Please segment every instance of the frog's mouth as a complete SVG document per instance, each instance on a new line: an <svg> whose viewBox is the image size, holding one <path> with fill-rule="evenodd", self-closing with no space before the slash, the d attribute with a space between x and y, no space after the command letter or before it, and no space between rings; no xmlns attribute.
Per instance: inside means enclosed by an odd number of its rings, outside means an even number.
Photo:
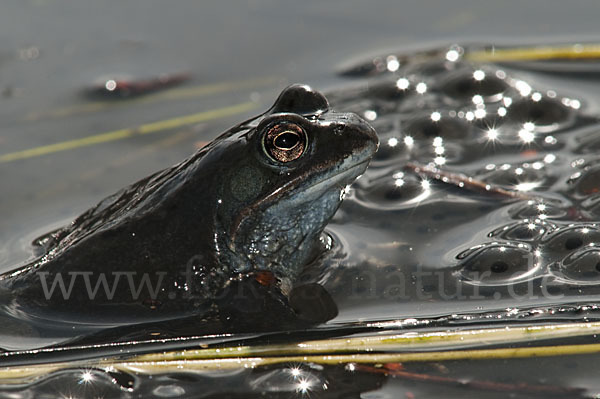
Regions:
<svg viewBox="0 0 600 399"><path fill-rule="evenodd" d="M245 209L253 211L260 207L262 204L281 199L291 192L292 192L303 184L307 184L306 188L302 190L302 195L295 196L303 199L298 202L305 202L321 194L329 188L334 187L342 189L347 185L351 183L366 170L370 159L366 159L348 167L343 167L334 174L330 175L317 177L315 181L307 182L306 177L310 172L297 176L265 197ZM350 162L347 159L344 163Z"/></svg>
<svg viewBox="0 0 600 399"><path fill-rule="evenodd" d="M321 194L329 188L334 187L341 190L356 180L359 176L363 174L367 167L370 159L364 161L342 169L332 175L319 179L315 182L312 182L302 193L308 198L316 195L317 196Z"/></svg>

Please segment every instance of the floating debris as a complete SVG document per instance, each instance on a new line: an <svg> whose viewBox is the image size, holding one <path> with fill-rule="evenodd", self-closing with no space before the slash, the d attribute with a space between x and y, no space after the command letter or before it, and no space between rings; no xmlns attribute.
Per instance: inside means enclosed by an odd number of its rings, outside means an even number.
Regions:
<svg viewBox="0 0 600 399"><path fill-rule="evenodd" d="M144 95L173 87L181 84L191 79L191 74L184 72L185 73L163 74L153 77L138 78L125 75L117 75L100 78L92 86L85 89L85 93L92 97L101 97L107 99L125 99Z"/></svg>

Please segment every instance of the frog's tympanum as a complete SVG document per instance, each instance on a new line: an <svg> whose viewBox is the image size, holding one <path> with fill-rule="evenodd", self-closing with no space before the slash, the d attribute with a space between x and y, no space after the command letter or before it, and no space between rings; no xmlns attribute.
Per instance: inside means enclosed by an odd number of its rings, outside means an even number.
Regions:
<svg viewBox="0 0 600 399"><path fill-rule="evenodd" d="M376 134L368 124L354 114L332 112L324 96L304 85L293 85L284 90L270 110L232 128L195 154L179 164L156 173L108 197L63 228L35 241L40 257L31 263L2 276L0 283L5 311L31 318L91 323L98 319L113 325L198 315L224 298L238 298L237 304L252 303L243 299L244 292L224 293L233 287L244 288L243 281L252 280L251 288L267 289L286 298L302 268L322 249L321 237L324 227L340 205L345 188L364 172L378 145Z"/></svg>

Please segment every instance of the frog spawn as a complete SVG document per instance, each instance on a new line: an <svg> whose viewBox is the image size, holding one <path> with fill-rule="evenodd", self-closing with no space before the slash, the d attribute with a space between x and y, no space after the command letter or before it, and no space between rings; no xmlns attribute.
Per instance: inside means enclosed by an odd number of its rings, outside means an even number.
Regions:
<svg viewBox="0 0 600 399"><path fill-rule="evenodd" d="M393 235L408 246L425 247L444 242L443 234L452 234L453 230L444 225L444 219L456 220L454 213L463 211L450 201L473 201L475 210L496 212L492 223L475 224L477 211L457 222L478 227L464 236L464 244L446 248L451 255L433 259L424 266L433 269L446 268L453 278L467 286L479 286L483 295L503 292L502 288L535 282L536 291L531 295L569 291L594 293L593 287L600 281L600 236L596 222L600 217L600 159L593 150L600 147L598 135L600 129L593 118L582 112L586 101L524 79L518 70L509 71L494 65L477 65L465 59L469 49L454 46L422 53L415 57L396 54L376 58L372 62L344 71L345 75L364 79L352 89L335 92L330 98L334 108L361 113L379 132L381 146L352 201L367 209L375 224L394 231ZM403 166L410 163L430 166L466 176L463 182L452 181L441 174L434 176L414 173ZM522 195L519 199L496 195L495 186ZM483 183L488 193L472 190L467 177ZM443 202L443 210L434 208Z"/></svg>

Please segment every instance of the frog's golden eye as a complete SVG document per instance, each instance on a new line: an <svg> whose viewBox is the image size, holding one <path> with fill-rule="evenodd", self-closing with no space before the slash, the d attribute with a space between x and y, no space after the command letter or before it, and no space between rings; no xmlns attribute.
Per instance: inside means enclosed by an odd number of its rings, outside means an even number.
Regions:
<svg viewBox="0 0 600 399"><path fill-rule="evenodd" d="M285 163L298 159L305 152L307 141L306 133L302 127L296 124L287 122L282 122L271 126L264 135L263 146L267 154L272 158L277 161Z"/></svg>

